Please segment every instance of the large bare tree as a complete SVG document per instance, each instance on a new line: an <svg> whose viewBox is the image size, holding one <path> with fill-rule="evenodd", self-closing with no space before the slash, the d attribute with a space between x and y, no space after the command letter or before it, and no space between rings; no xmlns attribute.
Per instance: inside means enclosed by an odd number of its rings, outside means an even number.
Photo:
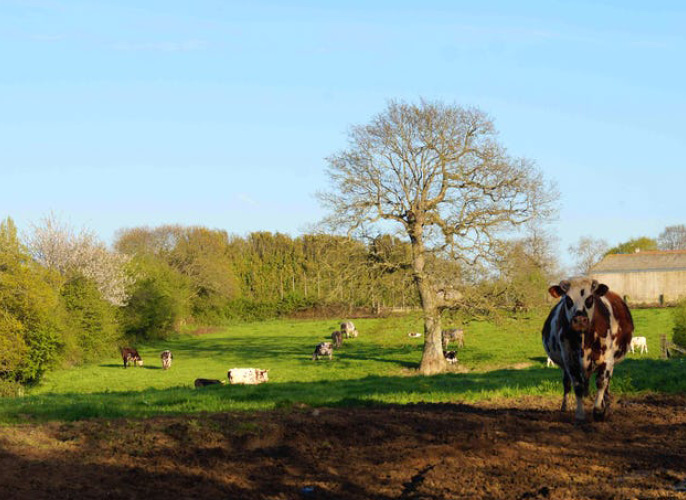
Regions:
<svg viewBox="0 0 686 500"><path fill-rule="evenodd" d="M331 214L325 221L337 228L346 228L350 235L371 230L390 232L397 230L408 237L411 245L411 266L413 281L419 293L424 317L425 341L419 372L427 375L442 372L446 366L441 345L441 312L465 295L451 288L450 278L432 273L432 254L443 259L453 258L458 263L468 266L493 255L496 241L501 232L537 218L550 215L555 189L543 181L541 174L528 159L510 157L498 140L492 120L478 109L421 100L418 104L393 101L367 124L350 128L347 148L327 158L331 189L318 195Z"/></svg>

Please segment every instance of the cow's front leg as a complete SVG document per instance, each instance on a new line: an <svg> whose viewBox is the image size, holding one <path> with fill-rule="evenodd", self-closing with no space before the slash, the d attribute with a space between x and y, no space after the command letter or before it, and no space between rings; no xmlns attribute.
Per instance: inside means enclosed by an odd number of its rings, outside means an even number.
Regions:
<svg viewBox="0 0 686 500"><path fill-rule="evenodd" d="M593 417L595 421L603 421L609 413L610 398L609 395L609 386L613 371L613 366L609 366L604 364L600 366L596 376L596 381L597 393L593 411Z"/></svg>
<svg viewBox="0 0 686 500"><path fill-rule="evenodd" d="M586 385L585 380L582 374L578 374L577 376L572 375L572 380L574 391L576 398L576 403L575 420L578 422L583 422L586 420L585 413L583 405L583 401L585 390Z"/></svg>
<svg viewBox="0 0 686 500"><path fill-rule="evenodd" d="M568 395L571 390L571 380L569 376L565 371L563 374L563 390L564 390L562 403L561 408L562 413L567 411L567 405Z"/></svg>

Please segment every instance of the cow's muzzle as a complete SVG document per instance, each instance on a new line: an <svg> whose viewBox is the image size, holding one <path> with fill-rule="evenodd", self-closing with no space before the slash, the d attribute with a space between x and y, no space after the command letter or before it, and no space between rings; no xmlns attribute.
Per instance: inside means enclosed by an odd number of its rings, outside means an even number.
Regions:
<svg viewBox="0 0 686 500"><path fill-rule="evenodd" d="M571 327L573 331L580 332L585 332L588 328L590 324L589 318L585 312L577 312L574 316L571 321Z"/></svg>

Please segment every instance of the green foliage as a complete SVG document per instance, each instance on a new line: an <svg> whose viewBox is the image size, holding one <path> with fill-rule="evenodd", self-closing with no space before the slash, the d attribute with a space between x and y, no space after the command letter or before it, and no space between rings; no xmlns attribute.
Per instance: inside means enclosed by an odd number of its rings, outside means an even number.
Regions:
<svg viewBox="0 0 686 500"><path fill-rule="evenodd" d="M686 300L680 302L678 306L673 309L674 326L672 339L674 343L683 348L686 348Z"/></svg>
<svg viewBox="0 0 686 500"><path fill-rule="evenodd" d="M65 360L72 363L97 359L114 350L121 334L116 315L116 308L103 298L94 282L83 277L75 277L62 287L61 296L67 315L67 325L64 335L64 356Z"/></svg>
<svg viewBox="0 0 686 500"><path fill-rule="evenodd" d="M621 254L634 253L637 251L652 251L658 249L658 243L655 239L647 237L640 237L631 239L614 247L607 251L605 255L614 254Z"/></svg>
<svg viewBox="0 0 686 500"><path fill-rule="evenodd" d="M24 389L22 385L18 382L14 380L10 379L6 379L0 378L0 398L7 398L21 396L24 394Z"/></svg>
<svg viewBox="0 0 686 500"><path fill-rule="evenodd" d="M23 336L23 324L7 312L0 312L0 378L10 378L14 376L16 370L27 355L28 348Z"/></svg>
<svg viewBox="0 0 686 500"><path fill-rule="evenodd" d="M59 279L52 273L42 268L30 259L24 248L19 242L16 228L10 218L0 224L0 305L4 314L5 328L12 328L21 333L24 349L20 340L8 340L12 344L23 351L21 362L12 361L14 368L13 378L22 382L35 382L57 360L61 343L60 334L63 329L63 317L57 290ZM12 358L12 353L2 355L3 358Z"/></svg>
<svg viewBox="0 0 686 500"><path fill-rule="evenodd" d="M180 329L189 316L191 291L192 287L190 280L164 262L147 255L144 255L135 259L132 263L133 268L138 278L130 293L130 298L127 306L120 310L120 321L127 337L140 339L148 339L165 338Z"/></svg>

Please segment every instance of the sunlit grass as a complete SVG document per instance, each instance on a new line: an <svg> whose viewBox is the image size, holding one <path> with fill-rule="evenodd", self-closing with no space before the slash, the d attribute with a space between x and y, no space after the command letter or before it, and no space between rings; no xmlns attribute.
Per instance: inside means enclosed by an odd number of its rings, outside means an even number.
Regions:
<svg viewBox="0 0 686 500"><path fill-rule="evenodd" d="M361 337L344 341L343 348L335 352L334 360L311 361L313 347L337 328L337 321L284 320L234 325L203 336L182 336L168 341L138 346L145 363L145 367L125 369L116 355L93 364L49 373L42 384L24 398L0 400L0 423L30 420L71 420L87 418L144 417L156 415L243 410L266 410L304 404L312 406L461 401L472 402L490 399L530 396L559 397L561 393L561 374L558 368L546 368L540 334L545 312L495 324L474 322L466 326L465 348L459 350L459 371L430 377L415 376L421 356L423 340L407 337L409 331L422 331L420 318L363 319L355 321ZM671 330L671 313L666 309L634 310L637 334L648 337L648 355L631 355L616 368L613 392L629 394L645 391L686 392L686 366L678 361L659 361L659 336ZM197 377L225 379L227 370L234 367L256 367L269 369L269 383L257 386L219 386L195 390L192 383ZM171 370L162 371L159 352L170 348L175 355Z"/></svg>

